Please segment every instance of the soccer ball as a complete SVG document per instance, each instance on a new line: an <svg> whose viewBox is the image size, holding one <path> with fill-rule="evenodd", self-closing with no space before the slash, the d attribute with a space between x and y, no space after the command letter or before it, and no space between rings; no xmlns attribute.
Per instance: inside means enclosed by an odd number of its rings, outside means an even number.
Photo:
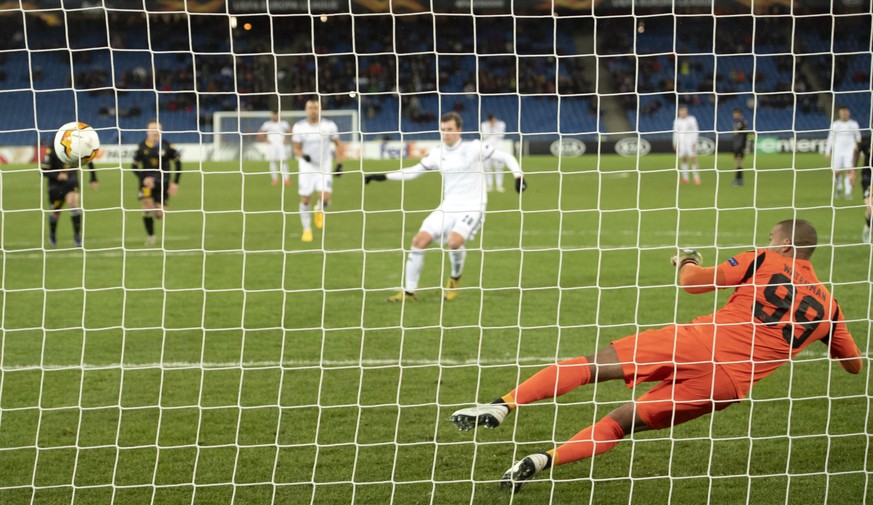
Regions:
<svg viewBox="0 0 873 505"><path fill-rule="evenodd" d="M59 159L63 162L67 164L89 163L97 154L100 144L99 138L97 133L93 128L86 124L81 122L71 122L60 127L55 136L54 143L54 149Z"/></svg>

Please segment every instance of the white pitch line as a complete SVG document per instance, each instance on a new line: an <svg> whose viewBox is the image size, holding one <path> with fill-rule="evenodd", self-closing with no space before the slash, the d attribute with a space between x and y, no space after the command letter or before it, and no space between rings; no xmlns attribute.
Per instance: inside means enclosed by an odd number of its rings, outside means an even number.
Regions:
<svg viewBox="0 0 873 505"><path fill-rule="evenodd" d="M262 254L268 252L288 252L283 250L230 250L186 249L180 250L157 248L118 248L90 250L74 249L51 250L41 251L34 247L26 248L34 244L19 242L6 242L4 252L8 259L42 259L46 257L59 258L80 257L84 254L95 257L115 258L130 255L161 255L186 256L224 254ZM601 235L597 230L567 230L556 232L537 229L527 229L522 232L522 236L553 236L558 235L563 237L594 236ZM676 237L697 238L713 236L710 232L692 231L681 231L678 235L673 231L655 231L646 233L657 237ZM623 229L608 232L609 236L637 237L638 233L634 230ZM717 233L720 238L732 238L741 239L750 237L747 233L729 232ZM601 247L635 249L635 245L601 243ZM751 247L748 241L738 244L720 245L717 247L726 248ZM640 244L640 248L668 247L673 244L658 243L656 244ZM685 244L709 247L713 244ZM30 252L16 252L15 246ZM851 242L851 237L836 237ZM291 252L305 251L295 249ZM490 249L486 247L486 252Z"/></svg>
<svg viewBox="0 0 873 505"><path fill-rule="evenodd" d="M97 364L87 363L81 365L39 364L4 366L0 367L4 371L41 370L60 370L153 369L157 368L170 369L202 368L206 369L221 368L300 368L323 367L328 368L351 367L426 366L467 366L471 365L490 366L507 366L536 363L546 364L572 358L577 356L537 356L515 357L508 356L504 358L468 359L458 359L446 358L433 360L425 359L402 359L312 360L258 361L199 362L180 361L124 364L120 363ZM810 360L826 358L830 355L826 352L802 351L794 360ZM867 358L867 353L862 353L863 357Z"/></svg>

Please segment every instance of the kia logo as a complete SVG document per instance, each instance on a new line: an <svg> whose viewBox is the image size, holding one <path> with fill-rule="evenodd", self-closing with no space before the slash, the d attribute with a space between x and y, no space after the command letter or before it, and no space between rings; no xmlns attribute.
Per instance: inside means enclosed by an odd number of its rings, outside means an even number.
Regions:
<svg viewBox="0 0 873 505"><path fill-rule="evenodd" d="M583 155L586 150L585 144L580 140L569 138L560 139L552 143L550 147L550 152L557 157L577 157Z"/></svg>
<svg viewBox="0 0 873 505"><path fill-rule="evenodd" d="M696 147L697 154L702 156L711 155L715 152L716 147L714 141L708 138L704 137L699 137Z"/></svg>
<svg viewBox="0 0 873 505"><path fill-rule="evenodd" d="M628 137L620 140L616 143L615 148L616 153L625 157L641 157L647 155L651 150L651 145L646 139L632 137Z"/></svg>

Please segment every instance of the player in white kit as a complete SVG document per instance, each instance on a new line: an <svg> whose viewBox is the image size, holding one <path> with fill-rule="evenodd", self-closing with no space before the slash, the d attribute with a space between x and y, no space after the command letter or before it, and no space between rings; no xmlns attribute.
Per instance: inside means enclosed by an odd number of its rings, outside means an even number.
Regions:
<svg viewBox="0 0 873 505"><path fill-rule="evenodd" d="M483 143L498 151L506 133L506 123L498 119L492 114L488 114L486 121L481 123L480 128L480 134ZM499 192L504 192L503 175L504 163L496 158L492 157L484 161L484 165L486 177L486 187L489 192L495 189Z"/></svg>
<svg viewBox="0 0 873 505"><path fill-rule="evenodd" d="M691 172L694 184L699 185L701 181L698 172L697 154L696 147L699 136L699 129L697 120L693 115L689 115L687 106L681 104L677 111L678 117L674 120L673 131L673 147L676 152L681 164L681 183L689 183L689 161L691 166Z"/></svg>
<svg viewBox="0 0 873 505"><path fill-rule="evenodd" d="M286 145L287 134L291 131L290 126L287 121L281 120L278 111L272 111L270 120L264 122L259 129L258 141L265 141L269 144L268 151L268 157L272 182L273 185L279 185L279 180L277 164L281 173L285 185L290 185L290 179L287 166Z"/></svg>
<svg viewBox="0 0 873 505"><path fill-rule="evenodd" d="M321 229L324 224L324 212L329 206L332 191L333 171L340 175L345 153L345 147L338 134L338 127L333 121L321 117L319 100L315 99L306 101L305 110L306 118L295 123L292 129L292 145L295 156L298 160L299 173L298 178L298 193L300 197L299 210L303 232L300 240L310 243L313 239L312 227L313 213L310 206L312 194L318 193L314 219L316 228ZM333 150L335 146L336 167L333 166Z"/></svg>
<svg viewBox="0 0 873 505"><path fill-rule="evenodd" d="M442 175L443 198L438 208L425 219L413 240L406 264L404 289L388 298L388 302L414 301L424 259L424 250L435 240L448 245L451 267L451 275L444 293L445 300L451 301L457 297L466 254L465 243L473 239L484 222L487 199L483 162L495 157L502 161L514 175L516 191L521 192L527 187L517 160L511 155L498 151L478 140L466 141L461 140L462 119L456 112L449 112L440 118L441 144L433 149L416 165L386 174L371 174L365 176L365 183L388 180L401 181L414 179L428 171L440 171Z"/></svg>
<svg viewBox="0 0 873 505"><path fill-rule="evenodd" d="M846 200L851 198L856 175L855 171L854 158L856 146L861 139L860 127L857 121L850 119L850 110L846 107L840 107L838 111L839 118L832 123L825 149L825 157L831 161L831 166L834 174L835 190L835 197L845 195Z"/></svg>

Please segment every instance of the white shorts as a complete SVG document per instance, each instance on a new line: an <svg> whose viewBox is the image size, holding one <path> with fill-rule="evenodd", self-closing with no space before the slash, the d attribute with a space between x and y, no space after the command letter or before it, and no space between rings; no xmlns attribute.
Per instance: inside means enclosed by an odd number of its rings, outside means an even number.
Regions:
<svg viewBox="0 0 873 505"><path fill-rule="evenodd" d="M696 143L685 142L681 142L677 144L676 150L679 157L697 157L696 147Z"/></svg>
<svg viewBox="0 0 873 505"><path fill-rule="evenodd" d="M313 192L326 193L332 193L332 182L333 176L330 174L326 174L314 172L305 172L298 175L298 194L301 196L310 196Z"/></svg>
<svg viewBox="0 0 873 505"><path fill-rule="evenodd" d="M441 243L443 240L447 239L452 232L457 233L463 238L465 242L472 240L482 225L485 217L483 212L469 211L444 211L439 209L432 212L423 222L419 231L424 231L431 235L433 239Z"/></svg>
<svg viewBox="0 0 873 505"><path fill-rule="evenodd" d="M850 169L854 168L853 163L853 152L840 152L836 151L832 153L831 162L833 171L838 171Z"/></svg>
<svg viewBox="0 0 873 505"><path fill-rule="evenodd" d="M270 143L268 149L268 161L283 161L287 158L286 154L286 148L285 144L276 144Z"/></svg>

